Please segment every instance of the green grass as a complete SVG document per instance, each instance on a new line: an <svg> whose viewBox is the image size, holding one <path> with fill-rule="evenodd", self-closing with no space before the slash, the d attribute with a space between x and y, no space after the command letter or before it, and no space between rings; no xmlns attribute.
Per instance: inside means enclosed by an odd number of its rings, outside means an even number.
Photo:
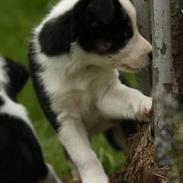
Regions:
<svg viewBox="0 0 183 183"><path fill-rule="evenodd" d="M1 0L0 3L0 54L5 55L11 58L18 60L23 64L28 65L27 52L27 47L31 31L40 21L43 16L45 16L50 7L55 3L55 0ZM21 93L19 97L19 101L25 105L28 110L34 126L37 132L39 140L43 149L46 160L52 164L55 168L59 175L65 175L69 173L69 169L66 161L64 155L63 148L59 143L53 130L43 115L38 103L33 89L31 81L29 81L25 88ZM107 172L110 173L119 169L125 160L124 155L116 152L109 146L104 137L101 135L92 139L92 145L102 162Z"/></svg>

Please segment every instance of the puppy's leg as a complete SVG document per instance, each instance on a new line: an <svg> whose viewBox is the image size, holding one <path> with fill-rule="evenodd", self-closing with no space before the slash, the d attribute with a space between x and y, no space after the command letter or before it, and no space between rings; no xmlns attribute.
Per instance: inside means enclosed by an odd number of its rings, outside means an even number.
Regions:
<svg viewBox="0 0 183 183"><path fill-rule="evenodd" d="M97 104L98 109L106 116L113 119L119 119L123 118L132 119L138 119L140 120L150 115L152 107L152 98L144 95L139 91L135 89L127 87L119 82L118 82L112 86L103 96L99 97Z"/></svg>
<svg viewBox="0 0 183 183"><path fill-rule="evenodd" d="M72 160L71 159L68 161L71 169L72 178L74 182L80 181L81 179L77 168Z"/></svg>
<svg viewBox="0 0 183 183"><path fill-rule="evenodd" d="M59 134L59 138L61 142L70 156L72 160L78 169L80 176L82 180L82 183L108 183L108 179L104 172L104 171L100 163L92 149L91 149L86 131L82 123L79 115L77 114L61 113L63 114L59 115L57 119L61 122L61 128Z"/></svg>
<svg viewBox="0 0 183 183"><path fill-rule="evenodd" d="M81 180L80 177L78 170L74 163L71 159L67 152L65 150L65 156L70 167L71 171L71 173L73 181L76 181L74 182L79 181Z"/></svg>

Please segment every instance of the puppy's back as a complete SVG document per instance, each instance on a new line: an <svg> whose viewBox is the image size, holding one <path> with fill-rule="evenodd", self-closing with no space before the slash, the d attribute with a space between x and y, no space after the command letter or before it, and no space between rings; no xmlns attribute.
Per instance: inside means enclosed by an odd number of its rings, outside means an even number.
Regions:
<svg viewBox="0 0 183 183"><path fill-rule="evenodd" d="M0 179L2 183L16 183L17 181L20 183L37 183L37 181L42 179L46 177L48 171L43 159L41 150L39 145L30 127L20 119L5 114L0 116Z"/></svg>

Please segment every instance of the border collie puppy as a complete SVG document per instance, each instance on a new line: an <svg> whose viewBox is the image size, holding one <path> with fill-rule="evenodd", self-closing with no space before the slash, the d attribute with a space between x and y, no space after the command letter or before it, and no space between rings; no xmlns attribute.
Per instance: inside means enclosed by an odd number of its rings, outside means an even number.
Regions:
<svg viewBox="0 0 183 183"><path fill-rule="evenodd" d="M0 182L5 183L61 183L56 176L51 166L45 164L40 147L33 131L32 126L26 112L25 108L20 104L16 102L16 97L19 92L22 88L26 82L28 78L28 73L26 69L21 65L12 61L9 59L0 57Z"/></svg>
<svg viewBox="0 0 183 183"><path fill-rule="evenodd" d="M145 96L137 90L128 87L119 80L119 71L137 72L146 66L150 60L150 56L152 51L152 46L140 34L137 27L136 18L136 12L129 0L62 0L56 5L48 15L34 31L31 41L29 52L31 71L37 95L45 114L57 131L59 140L63 145L70 156L78 171L80 177L83 183L108 183L108 179L100 163L91 147L88 139L92 135L103 132L111 127L115 124L115 119L137 119L146 117L150 113L152 106L152 98Z"/></svg>

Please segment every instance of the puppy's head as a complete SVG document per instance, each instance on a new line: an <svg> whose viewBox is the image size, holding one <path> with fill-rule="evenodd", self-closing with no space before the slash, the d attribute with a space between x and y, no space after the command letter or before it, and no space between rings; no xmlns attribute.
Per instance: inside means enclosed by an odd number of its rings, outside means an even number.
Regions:
<svg viewBox="0 0 183 183"><path fill-rule="evenodd" d="M28 70L23 66L19 63L15 62L8 58L0 57L0 73L1 71L0 78L0 89L6 90L5 91L12 99L16 99L17 94L18 94L23 87L27 81L29 76Z"/></svg>
<svg viewBox="0 0 183 183"><path fill-rule="evenodd" d="M74 8L74 20L78 35L77 38L77 42L80 48L83 48L80 50L84 55L85 51L90 58L87 60L92 60L95 64L108 65L123 71L135 72L141 69L147 65L151 59L152 47L149 42L144 39L139 32L137 26L136 17L136 13L135 9L129 0L80 0Z"/></svg>

